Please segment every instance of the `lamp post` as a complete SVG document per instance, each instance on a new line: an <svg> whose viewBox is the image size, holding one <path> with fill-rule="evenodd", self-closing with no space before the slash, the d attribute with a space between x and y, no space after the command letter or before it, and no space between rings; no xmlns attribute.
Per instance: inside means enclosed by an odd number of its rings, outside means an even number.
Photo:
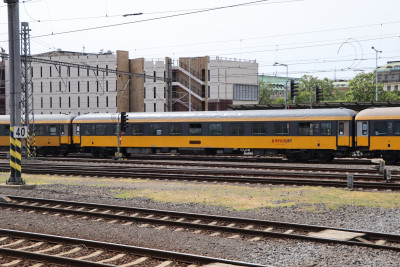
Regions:
<svg viewBox="0 0 400 267"><path fill-rule="evenodd" d="M376 101L378 101L378 72L377 74L378 66L378 53L382 53L382 51L376 49L373 47L375 46L371 47L376 53L376 72L375 70L376 78Z"/></svg>
<svg viewBox="0 0 400 267"><path fill-rule="evenodd" d="M287 87L288 83L288 65L286 64L284 64L276 62L272 65L275 66L282 66L286 67L286 77L287 77L285 89L285 109L287 109L287 89L288 85Z"/></svg>

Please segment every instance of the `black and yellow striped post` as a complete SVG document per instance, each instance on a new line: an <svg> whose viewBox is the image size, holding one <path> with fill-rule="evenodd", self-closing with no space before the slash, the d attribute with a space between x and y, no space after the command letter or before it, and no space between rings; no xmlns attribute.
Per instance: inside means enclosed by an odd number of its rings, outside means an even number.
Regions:
<svg viewBox="0 0 400 267"><path fill-rule="evenodd" d="M18 138L14 138L14 127L10 127L10 177L6 184L10 184L19 185L25 184L21 176L21 142Z"/></svg>

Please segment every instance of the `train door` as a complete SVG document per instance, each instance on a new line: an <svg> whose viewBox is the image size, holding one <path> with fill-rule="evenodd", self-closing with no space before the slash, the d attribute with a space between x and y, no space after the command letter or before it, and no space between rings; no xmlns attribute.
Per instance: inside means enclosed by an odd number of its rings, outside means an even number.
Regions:
<svg viewBox="0 0 400 267"><path fill-rule="evenodd" d="M357 130L356 140L358 148L359 147L368 147L369 145L369 122L367 121L357 121L357 126L356 124Z"/></svg>
<svg viewBox="0 0 400 267"><path fill-rule="evenodd" d="M338 147L345 146L347 147L351 145L350 126L350 122L348 121L338 121L338 132L337 145Z"/></svg>
<svg viewBox="0 0 400 267"><path fill-rule="evenodd" d="M73 144L78 145L82 144L81 143L81 125L79 124L73 124Z"/></svg>

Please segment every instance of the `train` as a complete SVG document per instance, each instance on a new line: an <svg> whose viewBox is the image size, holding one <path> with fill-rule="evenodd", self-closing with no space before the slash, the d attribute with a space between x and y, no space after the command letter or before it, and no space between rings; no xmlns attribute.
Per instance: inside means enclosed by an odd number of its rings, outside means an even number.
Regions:
<svg viewBox="0 0 400 267"><path fill-rule="evenodd" d="M391 107L387 108L372 108L357 112L344 108L322 109L272 110L219 111L156 113L127 113L127 124L124 133L119 132L120 113L99 113L79 115L59 114L35 115L35 136L30 142L38 155L67 155L71 153L90 153L95 157L111 157L118 151L127 157L133 154L143 154L162 153L206 155L227 154L241 154L248 153L261 156L283 156L292 161L316 159L322 162L328 162L336 158L348 157L355 154L372 157L382 157L388 164L400 161L400 108ZM1 115L0 120L0 147L5 150L9 148L9 115Z"/></svg>

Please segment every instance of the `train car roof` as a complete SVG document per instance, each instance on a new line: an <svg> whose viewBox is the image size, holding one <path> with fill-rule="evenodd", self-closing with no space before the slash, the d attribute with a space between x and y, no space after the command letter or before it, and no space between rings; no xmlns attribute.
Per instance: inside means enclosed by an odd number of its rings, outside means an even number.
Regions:
<svg viewBox="0 0 400 267"><path fill-rule="evenodd" d="M311 117L316 120L332 120L341 118L342 119L352 119L356 114L354 110L338 108L340 109L309 109L287 110L261 110L239 111L227 111L177 112L149 113L144 112L140 113L127 113L129 122L145 122L178 121L226 121L239 119L248 120L276 120L284 118L288 120L304 120ZM89 122L117 122L119 113L97 113L95 114L87 114L78 116L74 119L74 123Z"/></svg>
<svg viewBox="0 0 400 267"><path fill-rule="evenodd" d="M45 123L68 123L72 121L72 120L77 116L73 114L38 114L34 116L35 122L36 123L40 124ZM10 120L10 115L0 115L0 123L6 123L8 124Z"/></svg>
<svg viewBox="0 0 400 267"><path fill-rule="evenodd" d="M384 108L371 108L363 110L358 113L356 117L356 120L381 120L396 119L400 119L400 107L388 107Z"/></svg>

